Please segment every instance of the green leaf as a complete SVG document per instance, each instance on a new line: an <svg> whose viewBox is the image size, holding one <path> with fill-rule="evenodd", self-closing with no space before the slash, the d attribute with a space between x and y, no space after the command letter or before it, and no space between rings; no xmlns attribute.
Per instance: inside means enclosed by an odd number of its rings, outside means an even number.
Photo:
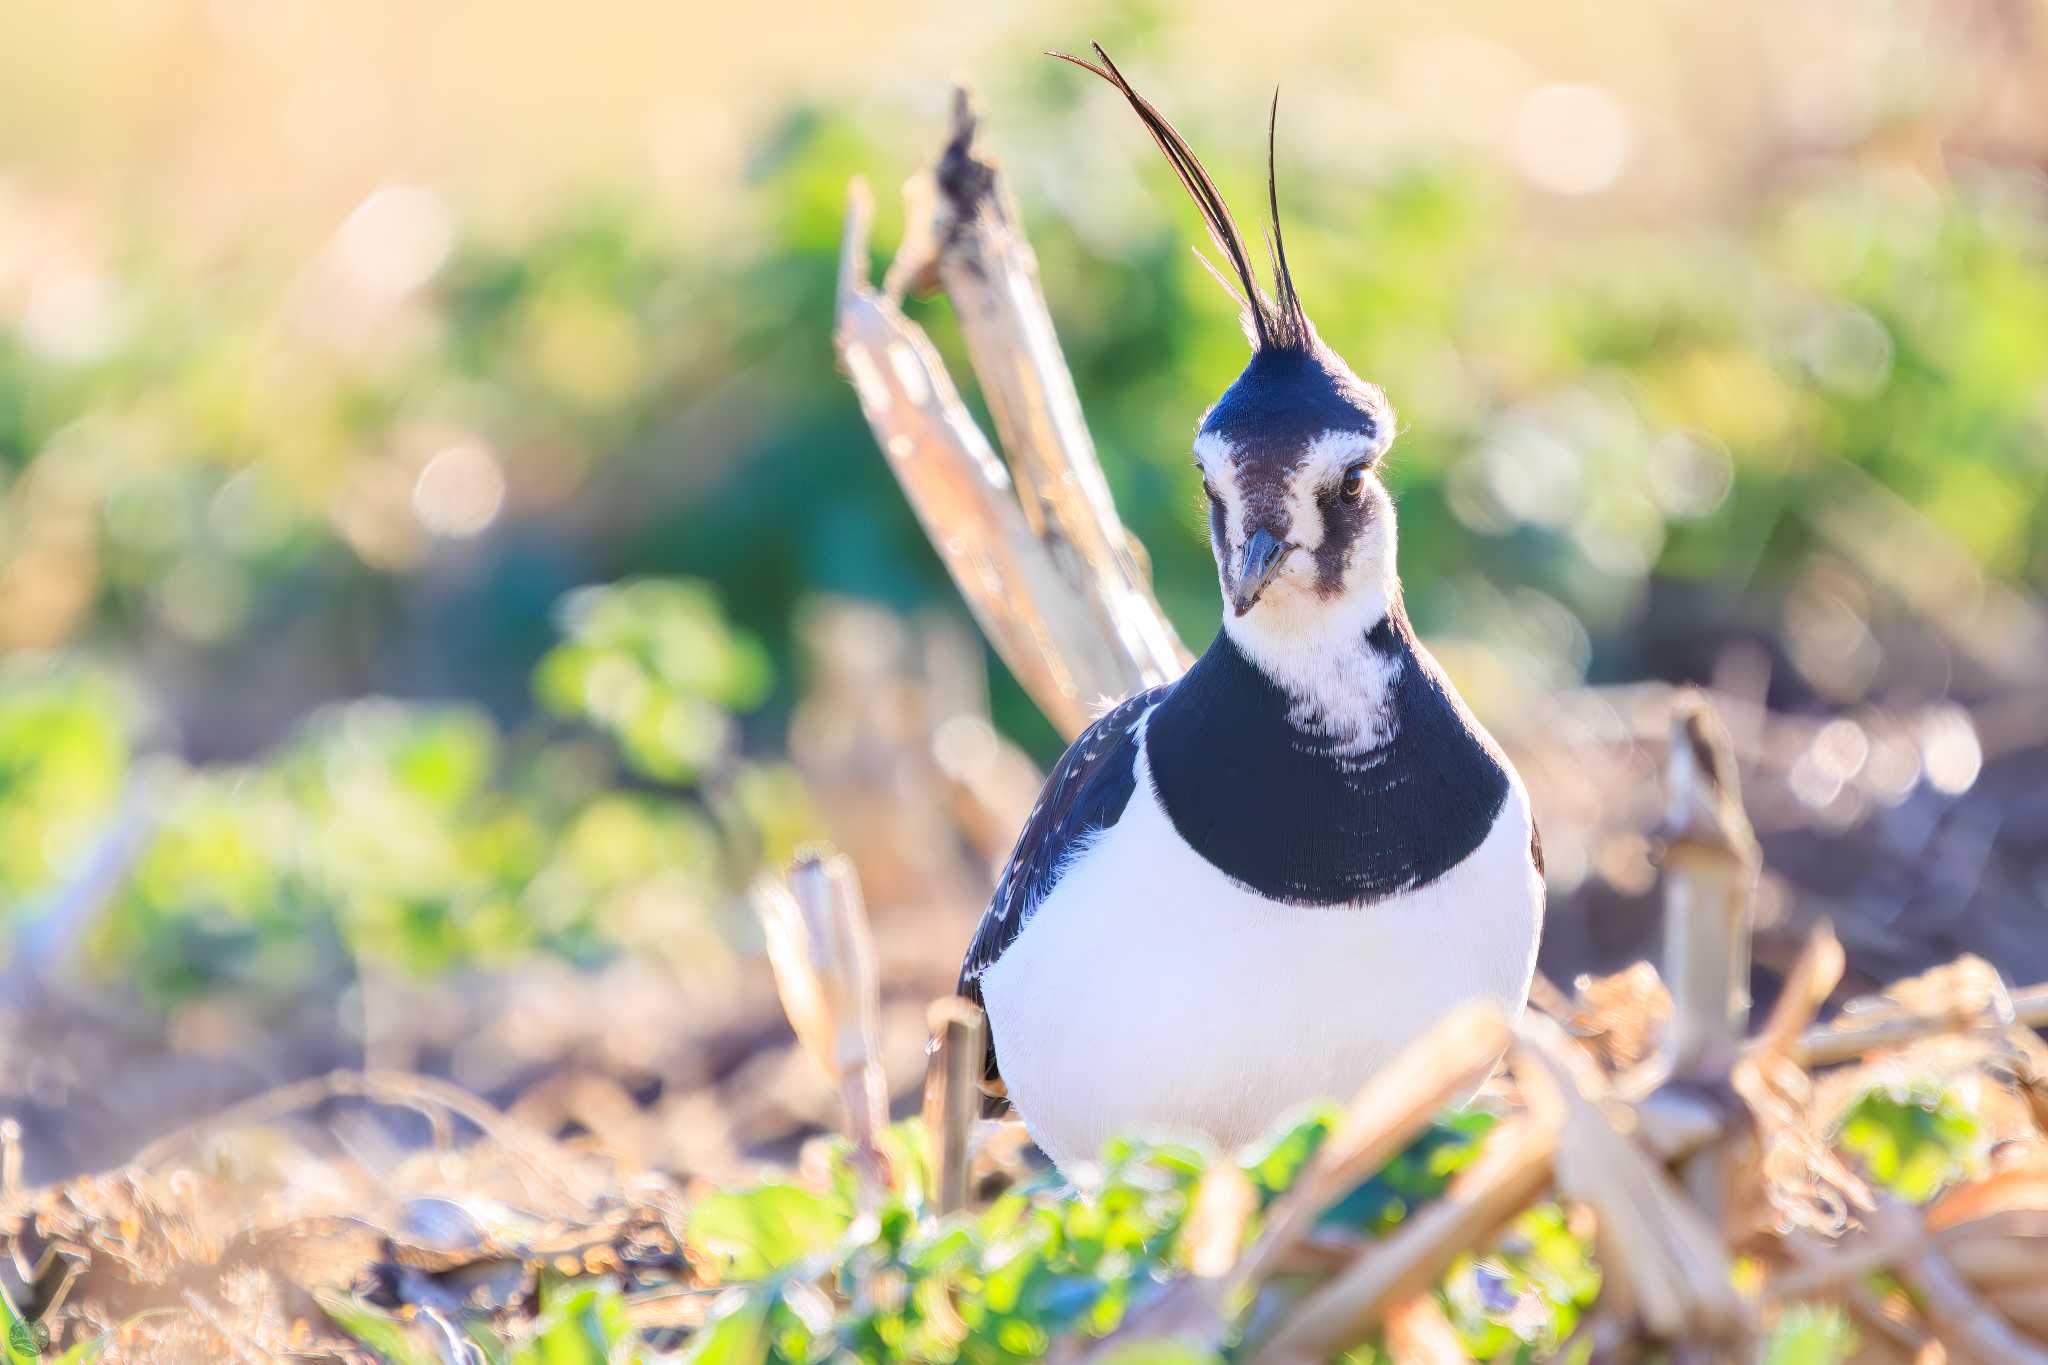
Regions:
<svg viewBox="0 0 2048 1365"><path fill-rule="evenodd" d="M1498 1120L1485 1111L1470 1111L1436 1120L1383 1168L1328 1209L1319 1221L1324 1224L1351 1228L1377 1237L1403 1221L1414 1208L1440 1196L1456 1173L1477 1157L1486 1135Z"/></svg>
<svg viewBox="0 0 2048 1365"><path fill-rule="evenodd" d="M6 1292L4 1286L0 1286L0 1331L4 1331L4 1348L7 1365L36 1365L48 1340L48 1331L39 1323L31 1321L21 1315Z"/></svg>
<svg viewBox="0 0 2048 1365"><path fill-rule="evenodd" d="M1917 1203L1925 1202L1944 1186L1965 1176L1980 1163L1981 1126L1950 1092L1926 1085L1876 1087L1864 1093L1844 1114L1836 1129L1834 1142L1863 1161L1872 1177L1902 1198Z"/></svg>
<svg viewBox="0 0 2048 1365"><path fill-rule="evenodd" d="M109 1332L77 1343L55 1358L51 1365L97 1365L114 1339L114 1333Z"/></svg>
<svg viewBox="0 0 2048 1365"><path fill-rule="evenodd" d="M1114 1347L1091 1357L1102 1365L1219 1365L1224 1358L1216 1353L1181 1342L1156 1340L1138 1342Z"/></svg>
<svg viewBox="0 0 2048 1365"><path fill-rule="evenodd" d="M512 1354L509 1345L486 1325L480 1322L471 1321L465 1324L465 1332L471 1342L481 1353L486 1365L510 1365Z"/></svg>
<svg viewBox="0 0 2048 1365"><path fill-rule="evenodd" d="M544 1282L540 1294L540 1309L524 1341L510 1359L517 1365L614 1365L641 1358L637 1353L621 1350L635 1344L635 1334L623 1296L611 1283L587 1280L565 1281L550 1279Z"/></svg>
<svg viewBox="0 0 2048 1365"><path fill-rule="evenodd" d="M803 1258L832 1248L847 1233L852 1213L843 1202L787 1184L769 1184L744 1192L720 1192L704 1198L690 1216L687 1239L697 1250L726 1259L726 1274L732 1280L759 1280Z"/></svg>
<svg viewBox="0 0 2048 1365"><path fill-rule="evenodd" d="M683 1358L687 1365L764 1365L770 1354L770 1333L768 1327L771 1299L757 1290L742 1294L732 1308L699 1333Z"/></svg>
<svg viewBox="0 0 2048 1365"><path fill-rule="evenodd" d="M1766 1340L1762 1357L1763 1365L1845 1365L1854 1358L1857 1339L1844 1312L1837 1306L1794 1304L1784 1309Z"/></svg>
<svg viewBox="0 0 2048 1365"><path fill-rule="evenodd" d="M97 1365L120 1334L133 1324L152 1318L181 1316L185 1309L165 1307L147 1310L131 1315L114 1329L91 1338L74 1343L61 1354L47 1361L43 1365Z"/></svg>
<svg viewBox="0 0 2048 1365"><path fill-rule="evenodd" d="M1523 1212L1493 1245L1476 1254L1460 1257L1444 1281L1438 1297L1469 1354L1476 1359L1547 1360L1576 1327L1581 1315L1597 1299L1601 1279L1589 1245L1572 1232L1562 1209L1554 1204L1541 1204Z"/></svg>
<svg viewBox="0 0 2048 1365"><path fill-rule="evenodd" d="M354 1300L337 1295L325 1294L316 1297L326 1314L357 1342L393 1365L439 1365L431 1349L420 1344L405 1325Z"/></svg>
<svg viewBox="0 0 2048 1365"><path fill-rule="evenodd" d="M1243 1156L1241 1162L1266 1203L1290 1186L1342 1118L1342 1110L1334 1104L1323 1104L1314 1107L1296 1120L1282 1122L1258 1145Z"/></svg>

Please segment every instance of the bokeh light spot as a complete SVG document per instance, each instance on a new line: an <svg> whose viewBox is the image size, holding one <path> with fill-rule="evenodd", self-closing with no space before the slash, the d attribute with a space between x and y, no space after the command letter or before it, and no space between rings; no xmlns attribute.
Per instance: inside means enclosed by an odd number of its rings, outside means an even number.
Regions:
<svg viewBox="0 0 2048 1365"><path fill-rule="evenodd" d="M496 456L480 442L469 441L453 445L431 458L417 477L413 492L413 507L422 525L436 534L453 538L476 536L492 524L503 507L506 491L505 477Z"/></svg>
<svg viewBox="0 0 2048 1365"><path fill-rule="evenodd" d="M1959 795L1974 785L1982 769L1983 753L1977 733L1968 713L1958 706L1946 704L1930 710L1921 722L1920 739L1927 782L1938 791L1951 795Z"/></svg>
<svg viewBox="0 0 2048 1365"><path fill-rule="evenodd" d="M335 250L342 267L360 286L390 298L406 295L426 284L447 260L455 241L454 215L438 194L420 187L386 186L372 193L354 210L336 235Z"/></svg>
<svg viewBox="0 0 2048 1365"><path fill-rule="evenodd" d="M1606 91L1589 85L1562 84L1544 87L1531 93L1523 103L1514 129L1514 151L1517 167L1532 184L1551 193L1576 196L1600 192L1613 186L1628 164L1632 139L1628 115Z"/></svg>

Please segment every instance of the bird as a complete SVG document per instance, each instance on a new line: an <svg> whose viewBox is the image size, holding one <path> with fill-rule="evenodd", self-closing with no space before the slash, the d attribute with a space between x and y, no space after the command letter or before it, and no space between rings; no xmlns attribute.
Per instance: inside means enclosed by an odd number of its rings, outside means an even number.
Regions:
<svg viewBox="0 0 2048 1365"><path fill-rule="evenodd" d="M1278 90L1268 126L1269 290L1263 289L1230 208L1191 147L1097 44L1094 59L1051 53L1115 85L1177 173L1231 274L1202 259L1238 303L1251 359L1199 421L1193 443L1224 609L1216 637L1179 679L1115 703L1074 741L1047 778L965 954L958 991L986 1011L985 1113L1014 1107L1038 1147L1065 1173L1123 1134L1189 1137L1239 1151L1308 1102L1349 1096L1436 1021L1475 997L1517 1016L1530 988L1545 904L1541 847L1523 781L1410 627L1397 570L1395 505L1382 476L1397 424L1390 402L1321 340L1287 266L1274 161Z"/></svg>

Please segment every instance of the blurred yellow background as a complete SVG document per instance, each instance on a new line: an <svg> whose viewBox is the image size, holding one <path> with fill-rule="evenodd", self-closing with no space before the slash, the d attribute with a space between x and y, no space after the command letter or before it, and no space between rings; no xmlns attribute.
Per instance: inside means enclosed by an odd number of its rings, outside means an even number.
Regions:
<svg viewBox="0 0 2048 1365"><path fill-rule="evenodd" d="M89 6L22 0L0 20L0 156L14 177L76 197L94 213L145 214L162 245L205 253L244 246L252 233L300 247L315 242L371 190L388 181L431 184L490 220L528 221L556 196L629 181L659 194L688 232L727 224L751 134L794 97L893 127L937 121L948 81L1013 69L1034 52L1114 36L1132 11L1085 5L798 4L762 9L607 0L567 7L524 0L323 4L313 0L114 0ZM1256 109L1275 82L1285 91L1288 119L1360 160L1445 140L1520 162L1536 183L1597 172L1562 164L1589 151L1536 145L1585 137L1620 143L1598 213L1673 222L1751 196L1791 142L1823 156L1888 124L1902 125L1882 154L1938 175L1944 134L1965 128L1974 152L2038 156L2044 136L2038 6L2025 0L1866 4L1828 0L1617 6L1602 3L1269 6L1250 16L1240 6L1203 0L1156 9L1132 63L1221 118ZM1554 84L1594 87L1591 105L1533 98Z"/></svg>

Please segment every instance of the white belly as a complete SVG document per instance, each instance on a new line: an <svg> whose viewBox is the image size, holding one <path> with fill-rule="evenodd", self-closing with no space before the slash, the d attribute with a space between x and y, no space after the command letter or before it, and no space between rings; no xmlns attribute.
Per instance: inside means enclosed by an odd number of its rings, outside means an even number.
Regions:
<svg viewBox="0 0 2048 1365"><path fill-rule="evenodd" d="M1530 817L1519 780L1486 840L1465 862L1426 887L1367 906L1315 907L1279 904L1232 883L1179 841L1156 797L1142 758L1138 784L1120 821L1078 857L982 982L1004 1082L1036 1141L1062 1168L1094 1156L1116 1134L1178 1134L1205 1138L1227 1152L1261 1136L1284 1114L1317 1097L1347 1099L1378 1068L1454 1006L1475 996L1494 1000L1512 1015L1522 1008L1533 971L1542 909L1542 885L1529 860Z"/></svg>

